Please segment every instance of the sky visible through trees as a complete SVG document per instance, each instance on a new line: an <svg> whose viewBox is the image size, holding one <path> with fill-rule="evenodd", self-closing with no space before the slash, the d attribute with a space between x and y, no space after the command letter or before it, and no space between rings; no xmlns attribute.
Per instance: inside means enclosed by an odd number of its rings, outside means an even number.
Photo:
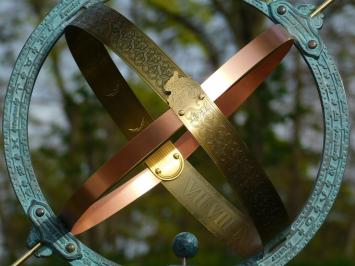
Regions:
<svg viewBox="0 0 355 266"><path fill-rule="evenodd" d="M44 64L35 86L30 109L29 139L33 164L41 186L53 209L58 212L63 204L80 184L127 142L104 110L79 72L63 38L57 43ZM231 119L256 157L263 165L286 205L291 217L296 217L310 193L319 165L323 142L323 131L320 101L311 75L298 52L294 47L282 64ZM170 55L184 71L201 83L238 50L271 25L268 20L239 0L171 0L112 0L107 3L130 18ZM196 258L191 260L191 265L235 265L240 258L211 235L163 188L158 187L116 215L79 238L99 253L124 265L164 265L178 263L171 250L171 242L175 235L182 231L189 231L197 235L200 241L200 250ZM340 195L327 221L313 240L290 265L355 265L355 147L352 141L347 171ZM53 0L0 0L0 110L2 110L7 84L17 55L31 32L57 1ZM355 6L353 0L337 0L327 11L324 26L320 33L339 67L348 96L352 122L355 111L355 80L354 71L355 49ZM3 155L3 145L0 146L0 265L8 265L26 250L25 242L31 223L22 212L12 190L6 170ZM167 108L153 92L116 56L112 55L115 61L137 95L153 117L157 117ZM199 149L189 160L211 183L231 201L238 204L237 200L231 189L203 151ZM31 259L27 265L64 265L60 258L54 256L48 259ZM306 3L320 4L313 0Z"/></svg>

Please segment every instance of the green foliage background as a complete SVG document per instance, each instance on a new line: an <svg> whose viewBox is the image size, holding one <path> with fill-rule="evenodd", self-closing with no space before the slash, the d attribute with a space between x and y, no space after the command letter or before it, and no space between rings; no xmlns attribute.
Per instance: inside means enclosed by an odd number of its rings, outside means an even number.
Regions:
<svg viewBox="0 0 355 266"><path fill-rule="evenodd" d="M58 212L76 188L126 142L81 76L68 51L65 40L61 39L52 50L38 78L31 106L29 131L33 164L43 190L54 210ZM249 147L264 167L281 195L290 214L294 218L302 207L311 189L319 163L322 146L322 118L319 100L312 78L297 51L293 49L283 63L231 119L243 136ZM238 50L269 26L270 22L240 0L112 0L108 4L124 13L137 24L172 56L180 66L196 80L202 81ZM198 256L188 262L193 265L235 265L240 259L236 254L214 238L163 188L159 186L116 215L80 237L85 243L102 254L124 265L135 266L165 265L178 263L171 250L171 240L179 231L191 231L200 239L200 250ZM290 265L355 265L355 186L353 172L355 165L353 158L354 148L352 144L348 170L341 193L329 218L320 231L307 247ZM6 86L17 54L33 28L55 4L55 0L1 0L0 5L0 111L2 109ZM354 63L355 55L354 2L350 0L337 0L327 12L325 26L321 33L338 64L348 93L351 112L355 106L354 96L355 90ZM26 250L25 240L31 225L22 212L12 190L6 171L1 144L0 163L0 265L8 265ZM156 118L167 108L148 87L118 59L114 56L130 85L152 115ZM203 175L230 200L238 205L235 195L203 150L198 150L190 160ZM31 259L27 265L66 265L60 257L53 256L47 259ZM309 1L316 4L320 1Z"/></svg>

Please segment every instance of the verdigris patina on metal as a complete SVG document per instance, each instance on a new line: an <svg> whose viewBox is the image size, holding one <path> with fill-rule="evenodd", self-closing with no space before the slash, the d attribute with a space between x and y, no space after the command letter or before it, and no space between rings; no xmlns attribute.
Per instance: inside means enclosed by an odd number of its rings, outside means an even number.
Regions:
<svg viewBox="0 0 355 266"><path fill-rule="evenodd" d="M26 43L19 56L10 79L5 101L3 124L3 131L6 162L14 190L24 211L35 225L28 240L30 246L40 241L46 245L37 254L41 256L50 255L54 250L61 255L72 265L118 265L97 254L67 232L49 206L40 188L33 170L30 157L27 132L28 120L28 112L32 91L37 77L42 65L53 45L62 34L65 27L81 8L100 2L96 0L63 0L49 13L31 35Z"/></svg>
<svg viewBox="0 0 355 266"><path fill-rule="evenodd" d="M296 219L289 227L266 246L264 254L249 259L242 265L284 265L297 255L306 245L318 230L326 218L337 196L345 169L349 143L349 121L348 108L344 89L339 72L325 45L319 36L318 31L322 26L323 14L310 15L316 8L311 5L301 5L293 6L288 1L280 0L270 1L244 0L248 3L260 10L274 22L282 25L297 40L297 45L316 81L323 110L325 139L322 160L314 188L305 206ZM82 8L104 1L94 0L62 0L47 16L31 35L20 54L11 77L8 88L5 103L3 125L5 152L6 160L11 180L16 194L25 212L32 221L34 226L29 238L29 246L34 246L38 241L46 245L36 253L40 256L49 256L54 251L60 254L72 265L116 265L88 248L72 235L67 230L57 218L48 204L39 186L31 164L27 133L29 105L34 84L41 67L51 48L56 41L62 34L64 29Z"/></svg>
<svg viewBox="0 0 355 266"><path fill-rule="evenodd" d="M303 57L315 79L320 96L324 120L324 143L322 160L315 183L314 188L304 207L296 219L279 239L281 240L276 248L270 245L261 258L251 258L244 265L285 265L300 252L313 237L325 220L338 194L344 173L348 154L350 126L346 95L339 72L324 43L317 32L323 26L323 13L311 18L311 13L315 10L315 6L307 4L291 5L288 1L280 0L265 2L254 0L244 0L258 9L276 23L283 25L296 40L296 45Z"/></svg>

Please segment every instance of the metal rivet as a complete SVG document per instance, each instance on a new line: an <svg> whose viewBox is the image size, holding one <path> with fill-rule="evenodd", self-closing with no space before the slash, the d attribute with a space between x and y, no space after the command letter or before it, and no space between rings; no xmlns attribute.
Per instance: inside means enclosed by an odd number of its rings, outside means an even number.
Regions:
<svg viewBox="0 0 355 266"><path fill-rule="evenodd" d="M205 98L205 94L200 94L199 96L199 100L204 100Z"/></svg>
<svg viewBox="0 0 355 266"><path fill-rule="evenodd" d="M184 116L185 114L186 113L182 110L181 110L178 112L179 116Z"/></svg>
<svg viewBox="0 0 355 266"><path fill-rule="evenodd" d="M37 208L35 212L38 217L42 217L45 213L44 209L42 208Z"/></svg>
<svg viewBox="0 0 355 266"><path fill-rule="evenodd" d="M75 245L72 243L70 243L66 245L66 251L69 253L71 253L75 251L76 249Z"/></svg>
<svg viewBox="0 0 355 266"><path fill-rule="evenodd" d="M285 6L282 5L277 8L277 13L280 15L284 15L285 14L287 10Z"/></svg>
<svg viewBox="0 0 355 266"><path fill-rule="evenodd" d="M180 157L179 153L176 153L172 156L176 159L179 159Z"/></svg>
<svg viewBox="0 0 355 266"><path fill-rule="evenodd" d="M308 43L308 47L311 49L315 49L318 45L318 43L314 40L310 40Z"/></svg>
<svg viewBox="0 0 355 266"><path fill-rule="evenodd" d="M162 172L160 168L156 168L155 171L156 174L159 175L162 173Z"/></svg>

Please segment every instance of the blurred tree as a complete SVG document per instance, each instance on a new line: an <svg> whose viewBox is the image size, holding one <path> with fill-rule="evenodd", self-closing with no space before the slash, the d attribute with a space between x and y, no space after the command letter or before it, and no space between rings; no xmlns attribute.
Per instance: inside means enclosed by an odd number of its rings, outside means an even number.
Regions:
<svg viewBox="0 0 355 266"><path fill-rule="evenodd" d="M297 215L312 187L313 178L320 159L322 127L318 96L306 67L297 53L293 51L286 62L276 70L270 79L264 83L231 120L237 126L250 148L265 168L282 196L292 217ZM52 207L57 211L79 185L126 142L87 86L70 57L65 42L61 39L52 50L42 72L58 91L53 100L59 104L65 124L58 124L54 116L51 120L49 131L42 133L40 145L32 147L32 160L41 185ZM265 28L269 24L263 16L241 1L201 0L166 1L154 0L111 1L107 3L128 15L173 57L179 65L196 79L202 81L228 58ZM217 241L170 195L160 187L155 189L115 216L80 237L83 241L101 253L126 265L165 265L175 261L169 244L176 233L187 230L195 233L201 241L200 254L190 262L196 265L232 265L239 259L233 252ZM298 265L354 265L355 216L354 209L354 180L349 171L342 193L330 218L317 236L293 263ZM328 15L326 25L322 33L339 62L346 86L349 90L350 102L354 102L354 92L353 62L355 57L354 32L337 25L354 21L350 0L336 2ZM6 265L22 252L29 224L23 216L14 197L8 180L5 176L3 161L0 157L0 227L3 238L0 242L3 251L0 255ZM30 11L20 16L14 13L7 15L7 23L0 25L0 47L6 47L11 54L15 53L11 45L18 36L10 34L7 28L20 28L15 33L20 34L29 20L35 26L56 1L52 0L18 0L18 8ZM205 153L201 149L190 159L200 172L232 201L238 204L236 197ZM154 93L117 59L133 89L152 115L156 117L166 108ZM45 260L32 260L43 265L63 265L60 259L53 257ZM0 62L11 68L14 59L12 55ZM32 126L43 122L31 117ZM4 2L0 3L0 18L5 16L1 9ZM42 96L43 89L37 84L36 88ZM346 255L350 261L337 259ZM341 38L341 45L332 39ZM4 87L4 82L0 77L0 86ZM350 169L354 168L354 162L350 161Z"/></svg>

